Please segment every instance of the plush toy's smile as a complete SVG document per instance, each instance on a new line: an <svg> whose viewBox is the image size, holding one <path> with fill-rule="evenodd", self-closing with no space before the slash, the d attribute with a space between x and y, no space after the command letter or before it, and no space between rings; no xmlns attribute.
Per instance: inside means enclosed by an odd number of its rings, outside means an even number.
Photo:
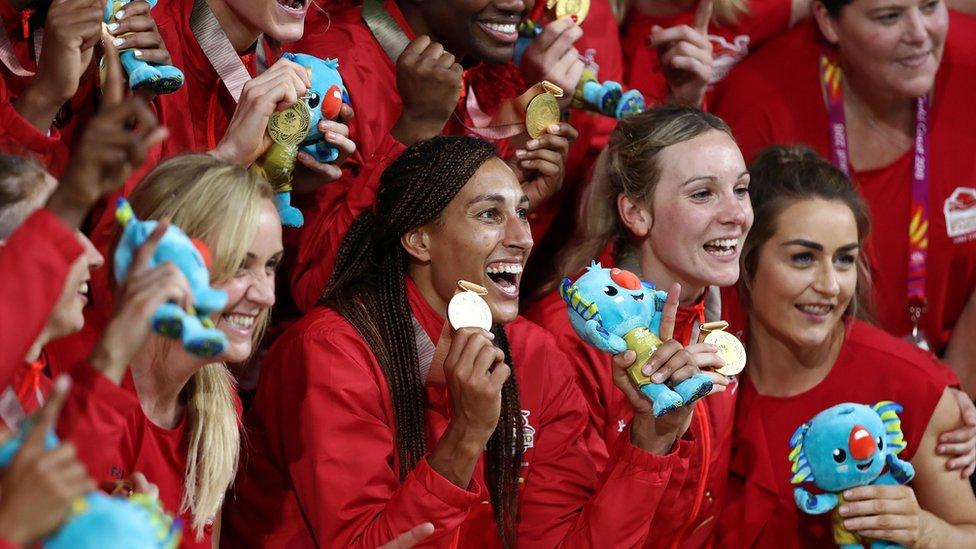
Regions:
<svg viewBox="0 0 976 549"><path fill-rule="evenodd" d="M642 302L644 299L644 294L642 293L640 294L632 294L633 299L638 302Z"/></svg>
<svg viewBox="0 0 976 549"><path fill-rule="evenodd" d="M867 462L862 464L856 464L857 469L860 471L865 471L872 465L873 461L873 459L872 459Z"/></svg>

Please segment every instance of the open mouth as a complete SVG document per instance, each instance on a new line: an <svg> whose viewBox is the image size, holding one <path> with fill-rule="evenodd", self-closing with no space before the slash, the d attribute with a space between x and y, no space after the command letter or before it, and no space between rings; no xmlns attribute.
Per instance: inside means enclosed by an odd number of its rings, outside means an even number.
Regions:
<svg viewBox="0 0 976 549"><path fill-rule="evenodd" d="M800 311L806 314L816 316L825 316L832 312L834 308L834 305L824 304L798 304L794 306Z"/></svg>
<svg viewBox="0 0 976 549"><path fill-rule="evenodd" d="M726 258L735 256L738 244L738 239L734 238L727 239L715 239L705 243L703 247L709 254L720 257L726 257Z"/></svg>
<svg viewBox="0 0 976 549"><path fill-rule="evenodd" d="M873 459L872 459L867 462L862 464L856 464L856 468L860 471L865 471L872 465L873 461Z"/></svg>
<svg viewBox="0 0 976 549"><path fill-rule="evenodd" d="M283 10L292 15L304 15L306 10L306 0L276 0L276 2Z"/></svg>
<svg viewBox="0 0 976 549"><path fill-rule="evenodd" d="M221 314L221 318L226 325L236 331L244 334L248 334L253 330L257 317L256 315L249 315L234 313Z"/></svg>
<svg viewBox="0 0 976 549"><path fill-rule="evenodd" d="M517 24L514 22L504 22L506 23L483 21L479 21L478 25L487 35L497 42L505 44L513 44L518 40Z"/></svg>
<svg viewBox="0 0 976 549"><path fill-rule="evenodd" d="M84 281L79 285L78 289L78 293L83 302L87 304L89 300L89 285L88 281Z"/></svg>
<svg viewBox="0 0 976 549"><path fill-rule="evenodd" d="M517 295L520 277L523 269L521 263L496 262L488 265L485 272L491 283L503 293L509 295Z"/></svg>

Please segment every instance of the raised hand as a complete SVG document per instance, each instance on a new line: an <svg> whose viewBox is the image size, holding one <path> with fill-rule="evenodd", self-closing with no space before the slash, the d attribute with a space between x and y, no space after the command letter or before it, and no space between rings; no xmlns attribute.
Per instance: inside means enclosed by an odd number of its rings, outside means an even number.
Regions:
<svg viewBox="0 0 976 549"><path fill-rule="evenodd" d="M403 104L401 115L391 132L395 139L407 146L419 141L439 135L456 107L461 91L463 70L452 54L446 51L441 44L434 42L425 34L411 41L396 62L397 88Z"/></svg>
<svg viewBox="0 0 976 549"><path fill-rule="evenodd" d="M669 86L671 99L678 103L690 106L701 106L712 74L712 47L708 39L708 27L712 12L713 0L700 0L695 15L693 26L681 25L664 29L658 26L653 26L650 37L650 43L657 48L662 69Z"/></svg>
<svg viewBox="0 0 976 549"><path fill-rule="evenodd" d="M570 145L578 136L577 130L567 123L558 123L548 127L545 134L528 142L525 149L516 150L514 159L516 172L520 177L524 190L529 198L530 209L538 206L558 191L563 184L565 173L565 164Z"/></svg>
<svg viewBox="0 0 976 549"><path fill-rule="evenodd" d="M566 92L558 101L561 108L568 108L573 98L573 93L577 86L585 68L578 51L574 45L583 35L583 31L572 19L567 17L547 24L540 35L536 37L526 49L521 60L520 69L526 82L533 83L547 80L561 87Z"/></svg>

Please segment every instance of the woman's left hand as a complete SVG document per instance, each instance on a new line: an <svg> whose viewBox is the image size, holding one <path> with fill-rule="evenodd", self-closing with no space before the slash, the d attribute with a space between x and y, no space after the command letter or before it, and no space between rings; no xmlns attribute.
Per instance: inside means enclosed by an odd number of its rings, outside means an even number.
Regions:
<svg viewBox="0 0 976 549"><path fill-rule="evenodd" d="M712 46L708 38L708 27L711 17L713 0L700 0L692 26L684 25L667 28L653 27L650 36L650 44L657 48L662 70L668 83L671 98L674 102L689 106L700 107L712 76L713 66Z"/></svg>
<svg viewBox="0 0 976 549"><path fill-rule="evenodd" d="M356 144L349 138L350 132L348 124L355 116L353 108L347 104L343 104L340 109L339 120L323 120L319 122L319 130L323 135L325 142L336 147L339 152L338 157L330 163L319 163L313 156L303 151L298 154L297 159L300 165L307 169L296 169L293 185L294 191L299 193L314 192L323 184L335 181L342 177L341 165L356 151Z"/></svg>
<svg viewBox="0 0 976 549"><path fill-rule="evenodd" d="M956 429L940 434L936 453L947 458L946 470L959 470L961 478L969 478L976 470L976 406L966 393L957 389L948 389L957 401L964 424Z"/></svg>
<svg viewBox="0 0 976 549"><path fill-rule="evenodd" d="M516 149L512 167L520 177L523 188L529 199L529 208L533 209L555 194L562 187L565 171L565 165L570 145L578 136L577 130L568 123L559 123L548 126L545 134L536 139L528 140L525 149Z"/></svg>
<svg viewBox="0 0 976 549"><path fill-rule="evenodd" d="M873 485L858 487L845 491L843 496L846 501L839 509L840 516L844 519L844 526L849 530L865 537L890 541L906 547L914 547L923 537L923 531L926 514L920 507L914 492L910 487L902 485Z"/></svg>

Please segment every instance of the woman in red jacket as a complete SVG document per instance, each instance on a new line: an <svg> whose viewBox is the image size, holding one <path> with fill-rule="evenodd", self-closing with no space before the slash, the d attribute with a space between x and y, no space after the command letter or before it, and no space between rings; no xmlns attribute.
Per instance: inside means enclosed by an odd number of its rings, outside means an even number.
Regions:
<svg viewBox="0 0 976 549"><path fill-rule="evenodd" d="M856 534L909 547L961 547L976 544L976 500L966 480L945 467L935 451L940 433L961 424L959 409L930 355L860 320L870 291L862 249L869 227L868 210L845 175L808 149L774 147L762 153L751 167L755 223L743 248L741 289L749 315L747 351L749 359L737 405L734 454L731 461L725 510L719 523L719 542L726 547L783 547L822 546L832 541L830 514L811 515L800 512L795 501L790 458L791 437L796 429L822 410L842 402L870 403L893 400L905 408L899 415L907 446L898 457L909 460L917 471L911 486L870 486L847 490L838 511L845 527ZM833 458L841 464L847 457L842 451Z"/></svg>
<svg viewBox="0 0 976 549"><path fill-rule="evenodd" d="M646 451L660 442L653 431L649 403L637 396L620 368L618 382L631 393L636 419L614 446L601 478L585 442L587 411L564 355L548 333L517 315L520 273L532 246L526 215L528 200L517 179L490 144L468 137L438 137L413 145L383 173L376 208L360 215L346 236L323 303L285 333L273 347L262 370L257 397L247 423L251 445L225 520L225 534L230 543L302 546L374 547L423 519L435 524L432 546L635 546L648 536L647 522L661 500L672 454L663 458ZM460 278L484 286L493 331L469 327L455 331L444 321ZM696 372L691 355L674 341L661 346L654 358L682 380Z"/></svg>

